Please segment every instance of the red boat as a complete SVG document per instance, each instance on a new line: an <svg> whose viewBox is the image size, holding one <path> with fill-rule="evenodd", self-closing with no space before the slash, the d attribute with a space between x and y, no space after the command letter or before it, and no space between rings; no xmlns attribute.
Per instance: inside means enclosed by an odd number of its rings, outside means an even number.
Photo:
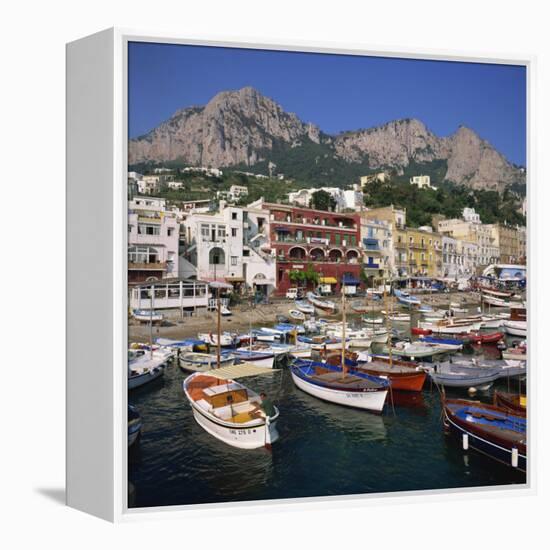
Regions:
<svg viewBox="0 0 550 550"><path fill-rule="evenodd" d="M432 333L433 332L429 329L425 329L418 327L412 327L411 330L411 334L418 335L431 335Z"/></svg>
<svg viewBox="0 0 550 550"><path fill-rule="evenodd" d="M392 359L390 364L389 357L383 356L374 356L372 361L359 363L349 369L376 376L385 377L389 379L392 390L402 391L421 392L428 373L417 369L418 364L414 362ZM332 353L326 359L327 363L332 364L340 364L341 360L341 352ZM356 362L357 358L357 354L346 350L346 359Z"/></svg>
<svg viewBox="0 0 550 550"><path fill-rule="evenodd" d="M468 335L471 343L477 344L492 343L496 343L504 338L504 334L500 332L493 333L469 333Z"/></svg>

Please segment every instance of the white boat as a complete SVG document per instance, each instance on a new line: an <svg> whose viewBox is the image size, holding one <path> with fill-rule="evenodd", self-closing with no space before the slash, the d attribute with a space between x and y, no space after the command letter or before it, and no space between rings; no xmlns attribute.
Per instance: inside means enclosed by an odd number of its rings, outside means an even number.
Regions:
<svg viewBox="0 0 550 550"><path fill-rule="evenodd" d="M163 321L163 315L157 311L145 309L134 309L132 312L132 316L137 320L144 322L150 322L157 323Z"/></svg>
<svg viewBox="0 0 550 550"><path fill-rule="evenodd" d="M263 351L246 348L239 348L232 351L232 355L239 361L253 364L255 366L266 368L273 368L275 360L275 354L270 350Z"/></svg>
<svg viewBox="0 0 550 550"><path fill-rule="evenodd" d="M254 449L269 446L280 438L276 426L279 415L278 409L274 406L274 413L270 418L260 409L261 401L260 396L245 386L233 380L223 380L200 373L196 373L184 379L183 388L185 395L191 406L195 420L204 430L217 439L231 446L243 449Z"/></svg>
<svg viewBox="0 0 550 550"><path fill-rule="evenodd" d="M488 315L482 315L481 329L482 328L498 328L502 327L503 323L503 319L502 318L498 316Z"/></svg>
<svg viewBox="0 0 550 550"><path fill-rule="evenodd" d="M399 323L400 322L409 322L411 318L410 314L400 313L389 313L382 309L381 313L385 315L390 321Z"/></svg>
<svg viewBox="0 0 550 550"><path fill-rule="evenodd" d="M451 334L457 334L478 331L481 325L481 322L462 322L451 319L447 319L434 322L419 322L419 328L430 330L434 333Z"/></svg>
<svg viewBox="0 0 550 550"><path fill-rule="evenodd" d="M494 307L508 307L510 306L510 302L508 302L504 299L489 295L483 294L482 297L483 302L488 304Z"/></svg>
<svg viewBox="0 0 550 550"><path fill-rule="evenodd" d="M218 335L215 333L199 333L198 338L203 341L212 346L218 346ZM235 342L234 335L228 332L220 333L220 343L221 347L226 347L233 346Z"/></svg>
<svg viewBox="0 0 550 550"><path fill-rule="evenodd" d="M302 321L305 320L305 315L303 312L296 309L292 309L290 310L289 311L289 316L293 319Z"/></svg>
<svg viewBox="0 0 550 550"><path fill-rule="evenodd" d="M217 368L217 354L186 352L179 355L179 366L184 370L190 372L205 372L215 368ZM220 367L223 367L233 365L235 361L235 357L233 355L223 354L220 357Z"/></svg>
<svg viewBox="0 0 550 550"><path fill-rule="evenodd" d="M389 389L389 383L387 379L357 372L344 373L340 367L312 361L296 360L291 364L291 374L294 384L303 391L319 399L333 403L378 412L382 412Z"/></svg>
<svg viewBox="0 0 550 550"><path fill-rule="evenodd" d="M500 369L480 368L479 369L446 363L442 363L434 366L428 370L429 375L433 381L437 384L448 387L461 388L468 388L473 387L482 390L488 390L492 385L500 376Z"/></svg>
<svg viewBox="0 0 550 550"><path fill-rule="evenodd" d="M426 320L433 319L440 319L444 318L447 314L447 311L438 309L432 309L430 310L422 310L420 311L422 315Z"/></svg>
<svg viewBox="0 0 550 550"><path fill-rule="evenodd" d="M128 389L131 390L139 387L151 382L164 374L164 370L166 366L166 360L158 357L152 357L148 354L139 355L133 350L129 350L128 355Z"/></svg>
<svg viewBox="0 0 550 550"><path fill-rule="evenodd" d="M314 306L306 301L302 300L296 300L295 303L295 307L296 309L304 314L308 315L312 315L316 312Z"/></svg>
<svg viewBox="0 0 550 550"><path fill-rule="evenodd" d="M232 314L232 313L225 305L221 305L220 308L220 312L222 316L231 316Z"/></svg>
<svg viewBox="0 0 550 550"><path fill-rule="evenodd" d="M384 323L384 319L381 317L373 317L363 316L362 320L365 324L370 325L380 325Z"/></svg>
<svg viewBox="0 0 550 550"><path fill-rule="evenodd" d="M527 337L527 321L519 321L503 320L503 327L506 333L513 336L519 336L524 338Z"/></svg>
<svg viewBox="0 0 550 550"><path fill-rule="evenodd" d="M336 312L337 308L335 303L331 301L322 299L320 296L312 292L308 292L306 296L309 302L316 308L320 310L324 313L332 314Z"/></svg>
<svg viewBox="0 0 550 550"><path fill-rule="evenodd" d="M423 344L404 342L399 342L391 346L392 354L402 357L406 357L411 359L429 357L449 352L450 350L446 347L435 344ZM388 353L389 349L384 347L384 353Z"/></svg>

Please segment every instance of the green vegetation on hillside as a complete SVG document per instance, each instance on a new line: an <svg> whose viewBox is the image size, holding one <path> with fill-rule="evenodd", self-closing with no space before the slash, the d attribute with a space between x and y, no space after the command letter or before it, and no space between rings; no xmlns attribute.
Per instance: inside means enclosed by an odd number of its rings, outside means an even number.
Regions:
<svg viewBox="0 0 550 550"><path fill-rule="evenodd" d="M407 210L407 225L414 227L425 225L430 225L434 215L439 214L447 218L461 218L463 207L473 207L480 215L482 222L487 223L506 222L510 224L525 225L525 217L518 211L521 203L518 195L508 190L501 194L493 190L473 190L463 186L456 186L447 183L439 186L437 190L419 188L410 184L408 179L394 179L388 183L376 182L369 184L365 190L365 204L370 207L379 207L393 205Z"/></svg>

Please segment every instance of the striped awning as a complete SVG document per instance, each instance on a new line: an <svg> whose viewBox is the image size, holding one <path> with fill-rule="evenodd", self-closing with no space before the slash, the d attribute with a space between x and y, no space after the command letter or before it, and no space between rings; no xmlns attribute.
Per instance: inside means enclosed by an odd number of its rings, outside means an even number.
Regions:
<svg viewBox="0 0 550 550"><path fill-rule="evenodd" d="M322 284L337 284L337 279L334 277L320 277L319 282Z"/></svg>

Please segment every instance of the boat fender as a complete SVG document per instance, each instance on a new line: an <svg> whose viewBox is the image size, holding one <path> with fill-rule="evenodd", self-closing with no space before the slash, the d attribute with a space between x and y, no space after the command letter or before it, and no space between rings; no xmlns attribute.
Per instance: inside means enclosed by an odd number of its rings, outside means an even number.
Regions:
<svg viewBox="0 0 550 550"><path fill-rule="evenodd" d="M518 466L518 450L517 448L513 448L512 451L511 463L512 467L517 468Z"/></svg>
<svg viewBox="0 0 550 550"><path fill-rule="evenodd" d="M469 446L469 439L468 434L463 434L462 437L462 446L464 451L468 450Z"/></svg>

